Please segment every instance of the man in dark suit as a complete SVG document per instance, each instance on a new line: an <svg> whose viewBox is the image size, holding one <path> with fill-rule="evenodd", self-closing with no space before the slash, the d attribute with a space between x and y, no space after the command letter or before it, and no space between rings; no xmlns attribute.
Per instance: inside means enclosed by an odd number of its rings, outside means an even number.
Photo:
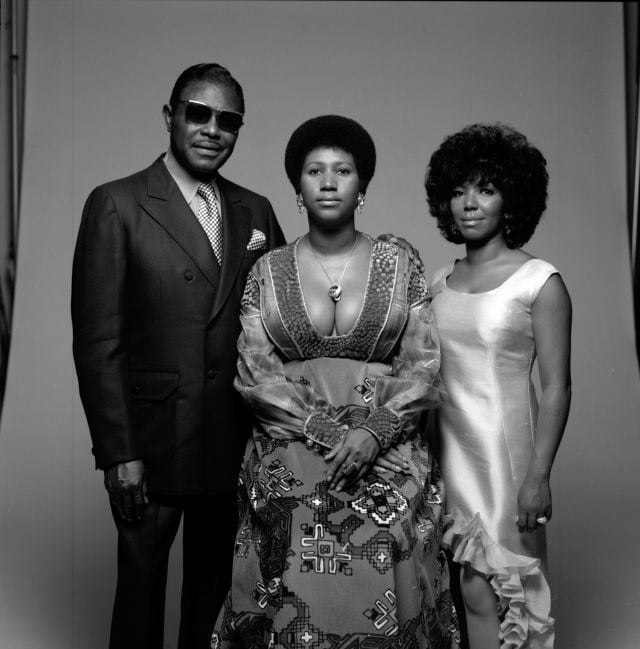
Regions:
<svg viewBox="0 0 640 649"><path fill-rule="evenodd" d="M90 194L84 209L74 257L72 295L74 354L81 396L90 429L97 468L103 470L118 535L118 578L111 631L110 649L161 649L163 642L165 594L169 551L183 517L184 562L179 649L206 649L217 614L229 586L236 521L236 483L240 460L251 424L232 383L236 370L236 342L240 330L239 309L247 272L261 254L285 241L268 199L222 178L217 172L232 154L243 119L244 101L241 87L225 68L215 64L200 64L186 69L177 80L163 114L170 136L170 148L148 168L128 177L99 186Z"/></svg>

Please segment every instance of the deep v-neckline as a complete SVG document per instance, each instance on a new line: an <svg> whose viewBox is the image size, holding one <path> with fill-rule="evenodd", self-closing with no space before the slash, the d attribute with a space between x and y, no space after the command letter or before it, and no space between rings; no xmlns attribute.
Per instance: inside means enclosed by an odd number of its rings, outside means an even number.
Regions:
<svg viewBox="0 0 640 649"><path fill-rule="evenodd" d="M308 325L316 335L324 340L337 340L344 339L352 335L357 329L361 321L369 296L369 292L372 275L373 255L373 240L366 233L361 233L367 240L369 244L369 257L366 283L362 301L357 316L349 330L343 334L334 334L325 335L320 332L310 316L302 285L300 270L300 266L298 260L298 246L302 240L307 235L302 235L295 241L293 249L293 260L302 311L305 319Z"/></svg>
<svg viewBox="0 0 640 649"><path fill-rule="evenodd" d="M391 244L368 237L371 244L371 253L366 291L361 310L349 332L335 336L325 336L317 331L306 310L299 278L299 272L295 252L296 241L268 253L269 277L265 290L268 303L266 316L263 320L273 339L284 336L288 342L283 347L287 356L308 359L320 357L348 358L358 360L366 360L373 354L391 315L397 288L400 255L397 248Z"/></svg>

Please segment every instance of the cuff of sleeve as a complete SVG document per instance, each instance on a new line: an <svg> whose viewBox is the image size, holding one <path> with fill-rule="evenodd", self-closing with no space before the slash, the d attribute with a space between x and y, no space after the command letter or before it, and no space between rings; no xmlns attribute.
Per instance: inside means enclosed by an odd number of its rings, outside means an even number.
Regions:
<svg viewBox="0 0 640 649"><path fill-rule="evenodd" d="M327 415L323 413L314 413L307 418L304 425L303 432L309 446L317 445L326 449L330 449L337 443L342 440L348 429L347 425L336 422Z"/></svg>
<svg viewBox="0 0 640 649"><path fill-rule="evenodd" d="M373 411L360 427L364 428L372 434L380 444L381 450L386 451L391 445L397 441L401 433L399 416L391 409L384 407L380 407Z"/></svg>

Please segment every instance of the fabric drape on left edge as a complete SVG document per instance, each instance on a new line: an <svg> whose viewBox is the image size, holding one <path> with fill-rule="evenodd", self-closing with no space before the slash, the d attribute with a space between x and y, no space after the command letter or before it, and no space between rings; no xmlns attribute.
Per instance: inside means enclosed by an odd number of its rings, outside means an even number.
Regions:
<svg viewBox="0 0 640 649"><path fill-rule="evenodd" d="M4 396L11 331L15 277L15 269L19 214L23 151L24 101L27 6L27 0L7 0L0 4L0 194L0 414Z"/></svg>
<svg viewBox="0 0 640 649"><path fill-rule="evenodd" d="M640 10L638 2L624 2L625 73L627 162L628 211L628 227L630 251L632 284L633 290L636 349L638 359L640 363L640 263L639 259L640 239L639 207L640 201L640 108L639 85L640 59L639 39L640 23Z"/></svg>

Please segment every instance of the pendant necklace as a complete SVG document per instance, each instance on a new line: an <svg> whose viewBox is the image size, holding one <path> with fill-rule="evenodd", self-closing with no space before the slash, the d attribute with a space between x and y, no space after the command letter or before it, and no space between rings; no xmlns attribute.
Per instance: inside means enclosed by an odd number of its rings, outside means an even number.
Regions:
<svg viewBox="0 0 640 649"><path fill-rule="evenodd" d="M338 280L334 283L316 253L307 236L307 243L313 255L325 274L331 284L328 290L328 295L335 304L341 299L342 291L341 282L343 278L359 240L359 233L356 232L355 240L345 264Z"/></svg>

